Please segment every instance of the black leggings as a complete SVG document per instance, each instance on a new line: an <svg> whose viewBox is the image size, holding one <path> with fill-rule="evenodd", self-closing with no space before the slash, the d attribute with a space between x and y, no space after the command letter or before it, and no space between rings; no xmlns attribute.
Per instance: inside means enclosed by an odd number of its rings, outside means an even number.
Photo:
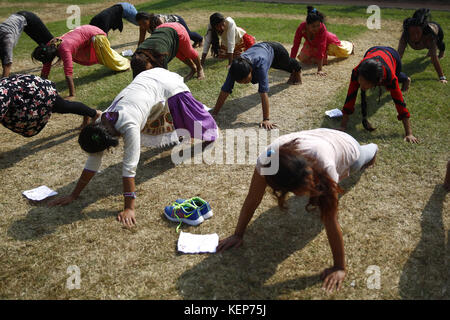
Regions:
<svg viewBox="0 0 450 320"><path fill-rule="evenodd" d="M53 37L53 36L45 25L39 17L33 13L28 11L20 11L16 13L26 17L27 24L24 28L24 32L32 39L38 44L47 44Z"/></svg>
<svg viewBox="0 0 450 320"><path fill-rule="evenodd" d="M84 116L94 117L97 113L97 111L96 110L89 107L80 102L64 100L61 96L58 95L53 106L52 112L57 113L65 114L70 113L79 115Z"/></svg>
<svg viewBox="0 0 450 320"><path fill-rule="evenodd" d="M280 43L276 42L266 42L274 49L274 58L270 68L272 68L286 71L290 73L297 72L301 70L301 66L299 62L295 59L291 58L288 52Z"/></svg>

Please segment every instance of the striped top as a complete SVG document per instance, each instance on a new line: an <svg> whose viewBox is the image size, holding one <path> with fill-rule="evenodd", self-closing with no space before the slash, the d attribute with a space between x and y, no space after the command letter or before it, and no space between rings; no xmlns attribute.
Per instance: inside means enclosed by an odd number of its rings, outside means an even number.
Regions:
<svg viewBox="0 0 450 320"><path fill-rule="evenodd" d="M405 118L409 118L410 114L407 108L401 91L396 73L397 62L388 50L380 48L373 48L366 53L364 58L357 67L355 67L352 71L351 79L345 103L342 112L345 114L353 114L357 95L360 85L358 81L358 74L359 66L363 60L374 58L381 62L383 70L383 74L382 83L390 93L395 105L398 115L397 117L399 121Z"/></svg>

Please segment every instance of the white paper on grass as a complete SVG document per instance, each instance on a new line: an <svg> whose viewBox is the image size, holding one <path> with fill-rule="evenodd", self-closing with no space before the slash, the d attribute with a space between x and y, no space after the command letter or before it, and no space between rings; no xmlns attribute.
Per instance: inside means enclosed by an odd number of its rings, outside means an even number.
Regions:
<svg viewBox="0 0 450 320"><path fill-rule="evenodd" d="M202 235L186 233L181 231L178 241L177 247L178 251L185 253L215 253L219 241L219 237L216 233L212 234Z"/></svg>
<svg viewBox="0 0 450 320"><path fill-rule="evenodd" d="M58 194L57 192L51 189L44 185L44 186L37 187L37 188L25 191L23 193L24 196L31 200L38 201L44 200L44 199Z"/></svg>
<svg viewBox="0 0 450 320"><path fill-rule="evenodd" d="M122 51L122 56L127 57L131 56L133 55L133 51L129 49L127 50Z"/></svg>
<svg viewBox="0 0 450 320"><path fill-rule="evenodd" d="M336 108L337 109L333 109L331 110L325 111L325 114L331 118L340 117L344 116L343 115L342 111L341 110Z"/></svg>

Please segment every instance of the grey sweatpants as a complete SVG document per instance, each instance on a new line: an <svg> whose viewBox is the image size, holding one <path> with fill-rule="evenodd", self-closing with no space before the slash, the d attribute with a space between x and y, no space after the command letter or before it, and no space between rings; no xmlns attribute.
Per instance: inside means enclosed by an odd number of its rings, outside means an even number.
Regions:
<svg viewBox="0 0 450 320"><path fill-rule="evenodd" d="M360 146L359 144L360 156L351 166L350 169L350 173L353 173L360 170L364 165L371 161L377 152L378 151L378 147L375 143L371 143L369 144Z"/></svg>

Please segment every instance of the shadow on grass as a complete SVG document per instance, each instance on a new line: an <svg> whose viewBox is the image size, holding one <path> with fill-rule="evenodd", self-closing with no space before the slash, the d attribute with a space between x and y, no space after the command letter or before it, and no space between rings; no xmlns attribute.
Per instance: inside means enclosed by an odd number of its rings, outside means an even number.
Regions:
<svg viewBox="0 0 450 320"><path fill-rule="evenodd" d="M447 249L445 241L445 229L443 219L443 203L447 194L442 185L440 184L435 186L432 195L423 209L421 222L422 236L416 248L410 256L403 269L399 284L399 291L402 299L450 299L450 276L449 272L450 250L449 245L450 241L447 238Z"/></svg>
<svg viewBox="0 0 450 320"><path fill-rule="evenodd" d="M38 139L27 143L19 147L9 151L0 154L0 170L12 167L16 163L21 161L30 155L34 154L43 150L51 148L57 145L65 142L70 140L75 137L78 133L78 129L73 129L51 136ZM69 133L72 133L66 136L64 136Z"/></svg>
<svg viewBox="0 0 450 320"><path fill-rule="evenodd" d="M428 66L431 62L429 57L428 57L424 56L419 57L409 62L402 65L402 69L404 73L408 76L411 76L415 74L423 72Z"/></svg>
<svg viewBox="0 0 450 320"><path fill-rule="evenodd" d="M261 99L260 95L257 91L256 93L242 97L233 99L230 95L222 108L220 114L216 117L216 121L220 129L232 129L241 128L244 126L258 127L259 123L246 124L240 123L233 123L237 118L239 114L243 113L260 104L261 104ZM280 83L270 87L269 96L269 106L270 104L270 96L277 94L291 85L285 83ZM272 120L276 123L276 118ZM262 110L261 112L261 121L262 119ZM287 82L288 77L286 77Z"/></svg>
<svg viewBox="0 0 450 320"><path fill-rule="evenodd" d="M76 77L76 73L74 79L74 83L75 87L87 84L101 80L107 77L113 76L121 72L114 71L105 67L97 71L81 77ZM18 71L16 71L12 74L27 74L40 71L42 67L38 67L34 68ZM67 84L65 79L54 82L59 91L64 90L61 88L66 88ZM127 72L130 70L122 71L123 72ZM52 81L51 77L49 77L49 80Z"/></svg>
<svg viewBox="0 0 450 320"><path fill-rule="evenodd" d="M118 210L104 210L93 212L86 214L82 213L83 209L100 200L109 197L122 195L121 174L122 166L121 162L106 168L95 176L76 201L66 206L62 207L49 208L41 205L30 210L25 218L15 221L10 227L7 234L17 240L34 240L53 233L61 226L71 224L75 222L86 218L97 219L102 219L118 215ZM169 150L153 148L141 153L140 160L135 181L136 186L137 186L161 174L175 166L171 159L171 154L166 155L156 159L149 163L143 164L148 160L159 154ZM78 179L56 190L60 196L67 195L71 193L75 187ZM190 153L194 157L197 152L193 145Z"/></svg>
<svg viewBox="0 0 450 320"><path fill-rule="evenodd" d="M246 233L244 246L238 249L231 249L223 253L211 255L196 266L182 274L177 282L177 287L181 295L187 299L277 299L280 295L302 290L320 283L320 269L317 274L288 280L270 285L264 285L276 272L279 264L297 251L302 249L322 231L323 227L318 212L307 212L304 207L307 201L306 197L298 197L292 196L287 200L288 212L284 212L276 207L270 209L260 214L254 221L250 223ZM355 186L361 177L361 171L340 182L342 187L347 193Z"/></svg>
<svg viewBox="0 0 450 320"><path fill-rule="evenodd" d="M177 281L177 288L182 296L187 299L277 299L280 295L294 291L299 291L312 286L321 281L318 274L292 279L273 284L266 285L266 281L270 279L277 271L278 265L298 250L302 249L320 233L323 229L318 215L306 212L303 200L292 196L287 202L289 208L295 208L295 211L283 212L276 207L260 214L249 226L246 232L244 245L240 248L227 251L223 253L210 255L199 264L182 274Z"/></svg>
<svg viewBox="0 0 450 320"><path fill-rule="evenodd" d="M378 88L369 90L367 96L367 118L373 127L377 128L377 122L376 118L372 118L382 106L396 108L389 93L382 86L382 95L378 103L379 90ZM354 113L349 118L346 132L353 136L357 140L364 140L366 135L370 135L371 137L382 138L393 138L399 135L385 135L377 129L371 133L363 128L359 131L356 127L362 120L360 98L360 91L359 89ZM328 128L335 129L339 128L342 118L335 118L331 119L325 116L320 126L322 128ZM401 126L401 122L395 118L391 120L398 122Z"/></svg>

